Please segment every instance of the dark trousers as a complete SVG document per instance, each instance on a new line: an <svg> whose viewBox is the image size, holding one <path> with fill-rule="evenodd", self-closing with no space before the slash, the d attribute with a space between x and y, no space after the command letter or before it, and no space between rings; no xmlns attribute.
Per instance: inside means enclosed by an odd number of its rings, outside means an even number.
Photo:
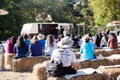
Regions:
<svg viewBox="0 0 120 80"><path fill-rule="evenodd" d="M69 74L76 74L77 71L72 68L71 66L67 67L63 67L63 73L64 75Z"/></svg>

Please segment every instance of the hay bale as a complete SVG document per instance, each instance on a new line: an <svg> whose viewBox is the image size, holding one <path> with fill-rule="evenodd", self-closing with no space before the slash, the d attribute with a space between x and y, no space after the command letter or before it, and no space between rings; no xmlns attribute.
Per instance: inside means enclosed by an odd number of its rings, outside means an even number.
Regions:
<svg viewBox="0 0 120 80"><path fill-rule="evenodd" d="M4 68L10 70L11 69L12 59L15 55L16 54L10 53L5 53L4 58L5 59L4 62L5 60L4 67Z"/></svg>
<svg viewBox="0 0 120 80"><path fill-rule="evenodd" d="M79 64L79 69L90 68L97 68L102 65L104 66L115 65L119 65L120 63L120 57L119 59L107 58L103 58L105 59L97 60L99 59L93 60L88 60L77 63Z"/></svg>
<svg viewBox="0 0 120 80"><path fill-rule="evenodd" d="M103 74L103 75L107 76L105 78L105 80L116 80L120 73L120 68L99 68L98 67L99 71L100 69Z"/></svg>
<svg viewBox="0 0 120 80"><path fill-rule="evenodd" d="M47 80L46 69L44 62L43 64L38 63L40 64L36 64L33 68L33 74L36 79L34 80Z"/></svg>
<svg viewBox="0 0 120 80"><path fill-rule="evenodd" d="M120 54L119 51L120 53L120 48L116 48L118 49L114 49L112 50L106 51L102 49L96 49L95 51L95 55L98 56L101 54L101 55L105 57L110 56L114 54Z"/></svg>
<svg viewBox="0 0 120 80"><path fill-rule="evenodd" d="M12 69L10 70L15 71L24 71L31 70L35 64L44 62L45 61L50 59L51 58L47 58L43 56L39 57L26 57L18 59L13 59L12 62Z"/></svg>
<svg viewBox="0 0 120 80"><path fill-rule="evenodd" d="M92 73L94 74L86 75L81 75L74 77L68 80L104 80L105 80L104 77L105 79L104 75L96 73ZM63 77L50 77L46 80L66 80L68 79L66 79Z"/></svg>

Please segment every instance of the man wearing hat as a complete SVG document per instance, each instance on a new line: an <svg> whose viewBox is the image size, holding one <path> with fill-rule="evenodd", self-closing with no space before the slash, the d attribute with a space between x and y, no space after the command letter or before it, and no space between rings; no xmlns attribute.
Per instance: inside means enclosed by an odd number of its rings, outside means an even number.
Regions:
<svg viewBox="0 0 120 80"><path fill-rule="evenodd" d="M75 53L70 50L72 49L70 49L73 44L74 41L73 41L68 37L67 36L63 38L57 43L59 44L57 44L59 48L54 50L51 57L51 62L55 62L55 61L59 62L62 61L63 65L63 75L70 74L75 74L77 69L77 65L76 60Z"/></svg>

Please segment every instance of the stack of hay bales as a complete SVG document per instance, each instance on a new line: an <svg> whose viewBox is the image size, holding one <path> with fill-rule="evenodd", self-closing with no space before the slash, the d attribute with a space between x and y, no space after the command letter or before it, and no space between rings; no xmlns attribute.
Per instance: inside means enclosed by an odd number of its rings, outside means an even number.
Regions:
<svg viewBox="0 0 120 80"><path fill-rule="evenodd" d="M98 56L101 54L101 55L105 57L115 54L120 54L120 48L116 48L118 49L114 49L112 50L106 51L102 49L95 50L95 55Z"/></svg>
<svg viewBox="0 0 120 80"><path fill-rule="evenodd" d="M24 71L31 70L35 64L45 62L43 61L50 60L50 58L46 58L45 56L41 56L39 57L26 57L18 59L13 59L12 62L12 66L11 70L14 71Z"/></svg>
<svg viewBox="0 0 120 80"><path fill-rule="evenodd" d="M4 58L5 60L4 68L10 70L11 69L12 59L15 55L16 54L10 53L12 54L5 53L4 57L5 56Z"/></svg>

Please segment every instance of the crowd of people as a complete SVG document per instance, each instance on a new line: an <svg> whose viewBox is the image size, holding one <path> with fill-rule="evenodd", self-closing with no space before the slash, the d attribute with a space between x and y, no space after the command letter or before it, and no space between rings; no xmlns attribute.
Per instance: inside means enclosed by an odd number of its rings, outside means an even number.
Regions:
<svg viewBox="0 0 120 80"><path fill-rule="evenodd" d="M118 44L120 43L120 35L113 33L107 33L104 31L102 31L102 33L91 36L91 34L87 34L83 36L74 36L76 35L69 36L71 35L67 32L69 31L64 31L63 34L58 35L57 39L55 39L54 35L48 34L50 35L45 36L44 34L40 33L38 35L34 35L30 40L27 34L22 35L17 38L15 36L11 36L13 37L7 39L7 46L6 51L4 51L4 47L1 42L0 44L0 54L4 53L5 52L7 54L12 54L16 55L12 58L17 59L24 57L30 57L43 56L43 55L51 58L51 62L60 61L64 62L63 63L64 71L64 75L69 74L75 74L77 69L77 65L75 53L71 50L74 49L79 49L79 53L81 54L80 60L82 61L87 60L91 60L95 59L94 52L95 48L97 47L102 48L113 49L118 48ZM1 71L3 67L1 67L0 69ZM1 50L2 48L3 50L2 52ZM1 65L2 63L2 62L0 63ZM0 56L1 58L1 54Z"/></svg>

